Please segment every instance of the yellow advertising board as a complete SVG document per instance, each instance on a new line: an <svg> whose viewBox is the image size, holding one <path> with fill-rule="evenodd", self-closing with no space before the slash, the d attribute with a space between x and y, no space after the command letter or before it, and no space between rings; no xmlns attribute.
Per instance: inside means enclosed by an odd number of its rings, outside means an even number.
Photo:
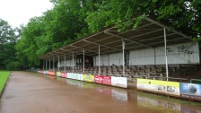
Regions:
<svg viewBox="0 0 201 113"><path fill-rule="evenodd" d="M61 76L61 72L56 72L57 77L58 76Z"/></svg>
<svg viewBox="0 0 201 113"><path fill-rule="evenodd" d="M164 81L158 80L142 79L138 78L137 81L137 89L148 91L159 93L166 94L174 96L180 96L180 86L179 82L174 82Z"/></svg>
<svg viewBox="0 0 201 113"><path fill-rule="evenodd" d="M94 82L94 76L90 74L84 74L83 76L83 80L87 82Z"/></svg>

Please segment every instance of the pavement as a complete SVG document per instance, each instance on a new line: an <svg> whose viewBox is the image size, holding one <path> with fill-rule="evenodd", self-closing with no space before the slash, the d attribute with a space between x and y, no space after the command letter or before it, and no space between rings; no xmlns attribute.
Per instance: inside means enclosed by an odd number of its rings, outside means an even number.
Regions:
<svg viewBox="0 0 201 113"><path fill-rule="evenodd" d="M90 86L91 83L87 83L79 82L77 83L82 85L78 86L68 84L68 80L64 78L59 80L52 79L36 73L16 71L12 73L6 86L3 94L0 101L0 113L143 113L147 112L152 113L156 113L156 111L152 109L141 106L138 105L136 98L130 100L131 96L125 89L119 88L114 88L107 86L98 85L94 86ZM76 84L74 82L70 81L72 84ZM122 99L121 97L127 97ZM56 77L51 77L54 78Z"/></svg>

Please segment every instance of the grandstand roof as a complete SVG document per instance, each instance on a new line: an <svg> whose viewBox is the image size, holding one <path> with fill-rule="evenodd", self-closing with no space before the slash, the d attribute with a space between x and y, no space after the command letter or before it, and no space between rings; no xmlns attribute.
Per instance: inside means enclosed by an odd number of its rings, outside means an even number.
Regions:
<svg viewBox="0 0 201 113"><path fill-rule="evenodd" d="M80 40L58 49L48 53L42 56L40 59L50 59L55 58L58 56L63 56L59 58L62 60L64 55L66 55L68 60L72 58L72 53L74 53L74 55L82 55L84 49L85 55L92 56L98 56L98 52L99 44L101 49L101 54L106 54L117 53L122 52L122 39L125 40L125 51L137 50L142 49L149 48L153 48L161 46L164 46L164 28L166 29L167 45L173 44L176 43L180 43L192 41L193 40L189 37L175 30L173 30L169 27L154 20L150 18L145 18L147 19L143 20L141 25L135 30L132 29L125 32L120 33L113 27L111 27L84 38Z"/></svg>

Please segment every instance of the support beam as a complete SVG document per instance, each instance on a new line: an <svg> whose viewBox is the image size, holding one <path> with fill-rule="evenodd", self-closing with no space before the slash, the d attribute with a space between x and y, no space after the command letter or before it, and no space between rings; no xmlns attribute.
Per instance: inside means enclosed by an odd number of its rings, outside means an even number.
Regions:
<svg viewBox="0 0 201 113"><path fill-rule="evenodd" d="M164 25L152 19L148 18L144 19L155 24L157 24L157 25L169 30L171 30L177 34L178 34L186 38L187 39L189 39L189 41L192 41L192 39L186 35L182 34L182 33L175 30L172 30L171 28Z"/></svg>
<svg viewBox="0 0 201 113"><path fill-rule="evenodd" d="M123 58L121 59L123 59L122 63L123 69L123 75L125 78L125 41L123 37L122 40L122 50Z"/></svg>
<svg viewBox="0 0 201 113"><path fill-rule="evenodd" d="M100 46L99 44L98 49L99 61L99 74L101 74L100 61Z"/></svg>
<svg viewBox="0 0 201 113"><path fill-rule="evenodd" d="M85 50L83 50L83 75L85 72Z"/></svg>
<svg viewBox="0 0 201 113"><path fill-rule="evenodd" d="M100 45L103 47L115 50L120 51L122 50L115 48L107 46L103 44L101 44L94 42L84 39L83 40L83 41L94 44L99 46Z"/></svg>
<svg viewBox="0 0 201 113"><path fill-rule="evenodd" d="M49 60L49 71L50 69L50 64L51 66L50 61L50 57Z"/></svg>
<svg viewBox="0 0 201 113"><path fill-rule="evenodd" d="M67 70L66 69L67 63L66 59L66 55L64 55L64 66L65 64L64 69L65 73Z"/></svg>
<svg viewBox="0 0 201 113"><path fill-rule="evenodd" d="M70 45L71 47L76 48L82 50L80 49L84 49L82 47L78 47L76 46ZM85 51L95 52L97 52L89 49L85 49L84 47Z"/></svg>
<svg viewBox="0 0 201 113"><path fill-rule="evenodd" d="M166 70L166 74L167 80L168 82L169 73L168 72L168 68L167 55L167 49L166 36L166 28L164 28L164 37L165 51L165 56Z"/></svg>
<svg viewBox="0 0 201 113"><path fill-rule="evenodd" d="M47 58L46 61L46 70L48 70L47 63Z"/></svg>
<svg viewBox="0 0 201 113"><path fill-rule="evenodd" d="M43 59L43 69L44 71L45 67L44 64L45 66L45 61Z"/></svg>
<svg viewBox="0 0 201 113"><path fill-rule="evenodd" d="M72 54L73 63L72 68L73 66L73 71L74 73L75 63L74 59L75 61L74 56L74 51Z"/></svg>
<svg viewBox="0 0 201 113"><path fill-rule="evenodd" d="M131 42L132 42L136 44L141 45L148 48L152 48L152 47L139 42L132 40L122 36L120 36L116 34L111 33L108 31L104 31L104 33L111 35L118 38L125 38L123 39Z"/></svg>
<svg viewBox="0 0 201 113"><path fill-rule="evenodd" d="M58 71L60 71L59 67L60 61L59 63L60 60L58 55L58 61L57 68L58 66Z"/></svg>
<svg viewBox="0 0 201 113"><path fill-rule="evenodd" d="M53 71L55 71L55 58L53 56Z"/></svg>

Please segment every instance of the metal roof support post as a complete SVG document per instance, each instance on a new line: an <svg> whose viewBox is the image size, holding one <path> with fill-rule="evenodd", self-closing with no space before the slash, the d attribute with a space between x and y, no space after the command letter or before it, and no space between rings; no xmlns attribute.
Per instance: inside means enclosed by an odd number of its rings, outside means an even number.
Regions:
<svg viewBox="0 0 201 113"><path fill-rule="evenodd" d="M166 35L166 28L164 28L164 36L165 50L165 55L166 69L166 74L167 80L168 82L169 73L168 72L168 68L167 55L167 48Z"/></svg>
<svg viewBox="0 0 201 113"><path fill-rule="evenodd" d="M125 78L125 50L124 52L125 48L125 41L123 37L122 39L122 49L123 59L122 57L123 63L122 61L123 69L123 75Z"/></svg>
<svg viewBox="0 0 201 113"><path fill-rule="evenodd" d="M156 65L156 49L154 47L154 60L153 58L154 62L154 65Z"/></svg>
<svg viewBox="0 0 201 113"><path fill-rule="evenodd" d="M101 73L100 62L100 45L97 47L99 47L98 51L99 57L99 75Z"/></svg>
<svg viewBox="0 0 201 113"><path fill-rule="evenodd" d="M66 59L66 55L64 55L64 66L65 64L64 71L66 72L67 63Z"/></svg>
<svg viewBox="0 0 201 113"><path fill-rule="evenodd" d="M50 69L50 64L51 66L50 61L50 57L49 60L49 71Z"/></svg>
<svg viewBox="0 0 201 113"><path fill-rule="evenodd" d="M53 71L55 71L55 58L53 58Z"/></svg>
<svg viewBox="0 0 201 113"><path fill-rule="evenodd" d="M85 72L85 50L83 50L83 75Z"/></svg>
<svg viewBox="0 0 201 113"><path fill-rule="evenodd" d="M44 69L44 63L45 61L43 59L43 71Z"/></svg>
<svg viewBox="0 0 201 113"><path fill-rule="evenodd" d="M59 55L58 57L58 61L57 68L58 66L58 71L60 71L59 66L60 62L59 64Z"/></svg>
<svg viewBox="0 0 201 113"><path fill-rule="evenodd" d="M46 60L46 71L47 69L47 58Z"/></svg>
<svg viewBox="0 0 201 113"><path fill-rule="evenodd" d="M74 71L74 67L75 67L74 63L75 65L74 56L74 51L72 54L73 63L72 68L73 66L73 73Z"/></svg>

